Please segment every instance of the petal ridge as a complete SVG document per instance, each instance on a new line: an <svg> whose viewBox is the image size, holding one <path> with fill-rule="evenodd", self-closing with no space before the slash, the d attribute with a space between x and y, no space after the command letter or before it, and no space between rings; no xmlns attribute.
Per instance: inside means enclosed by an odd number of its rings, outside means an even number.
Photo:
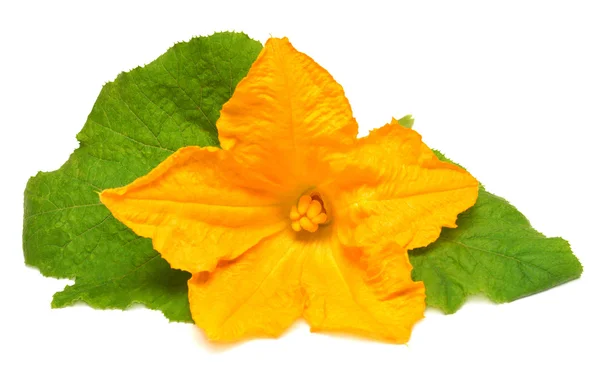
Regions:
<svg viewBox="0 0 600 392"><path fill-rule="evenodd" d="M170 264L172 268L185 270L193 273L213 270L220 261L235 258L257 243L263 238L283 230L287 224L279 197L268 189L261 186L261 182L234 162L227 151L216 148L185 147L173 154L147 175L122 188L104 190L99 197L114 216L140 236L152 238L154 247Z"/></svg>
<svg viewBox="0 0 600 392"><path fill-rule="evenodd" d="M330 159L346 146L355 143L358 127L343 89L329 73L308 56L296 50L286 38L281 39L271 38L267 42L248 74L238 85L231 99L223 107L217 124L221 146L225 149L234 152L238 161L262 171L269 180L288 189L298 182L315 183L321 177ZM277 161L278 165L272 165L272 161Z"/></svg>
<svg viewBox="0 0 600 392"><path fill-rule="evenodd" d="M295 256L302 251L293 240L290 230L267 237L231 262L218 267L211 273L195 274L188 282L191 313L195 322L204 332L210 341L231 342L246 338L267 337L276 337L282 334L290 325L300 317L304 304L304 298L300 285L301 263L297 262Z"/></svg>
<svg viewBox="0 0 600 392"><path fill-rule="evenodd" d="M304 317L310 325L313 332L353 333L361 336L398 343L404 343L409 340L413 325L423 317L425 296L423 282L413 282L410 273L412 268L408 262L407 253L398 247L389 247L367 252L354 248L346 248L332 239L333 246L325 246L317 250L315 259L306 261L302 279L302 283L307 295Z"/></svg>
<svg viewBox="0 0 600 392"><path fill-rule="evenodd" d="M334 193L339 206L336 210L338 225L337 235L346 246L372 246L387 241L395 242L403 248L410 249L426 246L438 238L442 227L455 228L458 214L473 206L478 196L479 183L463 168L439 160L431 150L423 143L419 134L392 121L383 127L372 131L367 137L359 139L356 145L350 148L343 164L338 164L339 170L334 181L329 186L329 193ZM381 161L382 154L390 159Z"/></svg>

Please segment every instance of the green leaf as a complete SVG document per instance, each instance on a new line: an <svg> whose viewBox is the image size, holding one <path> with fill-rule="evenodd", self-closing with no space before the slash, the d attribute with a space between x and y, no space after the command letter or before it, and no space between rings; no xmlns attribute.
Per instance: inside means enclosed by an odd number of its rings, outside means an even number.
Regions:
<svg viewBox="0 0 600 392"><path fill-rule="evenodd" d="M120 74L115 81L104 86L82 130L77 136L80 146L58 171L40 174L30 179L25 190L25 208L23 242L26 264L36 267L46 276L75 279L75 284L54 295L52 307L64 307L81 300L96 308L124 308L139 302L152 309L159 309L172 321L191 321L187 296L188 273L170 269L168 265L152 247L151 240L139 237L115 219L99 201L98 194L103 189L123 186L148 172L178 148L191 145L205 146L218 145L216 123L221 107L231 96L237 84L246 74L262 48L261 44L240 33L218 33L208 37L199 37L174 46L156 60L144 67Z"/></svg>
<svg viewBox="0 0 600 392"><path fill-rule="evenodd" d="M398 123L403 126L407 128L412 128L414 124L414 120L413 116L409 114L397 120Z"/></svg>
<svg viewBox="0 0 600 392"><path fill-rule="evenodd" d="M573 254L567 241L560 238L548 238L532 228L528 220L514 207L504 199L488 192L480 186L478 201L472 208L460 215L457 221L458 229L443 229L440 238L428 247L410 251L410 260L414 268L412 279L425 282L427 305L439 308L446 313L455 313L470 295L482 293L497 303L507 302L545 290L579 277L582 272L582 266ZM440 159L451 162L440 153L436 152Z"/></svg>

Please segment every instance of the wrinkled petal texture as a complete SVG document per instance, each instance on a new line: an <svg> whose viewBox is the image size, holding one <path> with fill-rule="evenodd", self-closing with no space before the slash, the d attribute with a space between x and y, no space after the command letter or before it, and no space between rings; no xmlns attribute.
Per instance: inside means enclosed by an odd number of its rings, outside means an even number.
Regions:
<svg viewBox="0 0 600 392"><path fill-rule="evenodd" d="M227 151L212 147L185 147L173 154L147 175L122 188L105 190L101 195L101 200L114 216L140 236L152 238L154 247L173 267L194 273L213 270L219 261L234 259L266 237L283 229L287 224L279 199L262 190L259 182L254 180L251 173L246 173L236 164Z"/></svg>
<svg viewBox="0 0 600 392"><path fill-rule="evenodd" d="M328 72L306 55L297 51L286 38L280 39L270 38L247 75L238 85L232 97L223 107L217 125L222 148L231 151L238 160L246 166L262 173L268 181L288 188L317 183L326 173L327 162L338 154L342 147L354 144L358 127L342 88Z"/></svg>
<svg viewBox="0 0 600 392"><path fill-rule="evenodd" d="M412 282L410 274L411 268L405 251L394 249L368 256L346 250L330 236L323 236L317 240L302 238L289 230L264 240L237 259L219 266L213 273L196 274L189 281L189 296L192 315L197 325L202 328L209 340L227 342L248 338L280 336L302 314L314 331L350 332L367 337L399 343L408 341L413 324L423 317L425 307L423 282ZM370 258L378 258L378 263L372 263Z"/></svg>
<svg viewBox="0 0 600 392"><path fill-rule="evenodd" d="M302 283L307 296L307 301L304 316L313 331L340 332L349 332L366 337L398 343L406 343L409 339L413 325L423 317L425 305L425 294L422 282L413 282L411 278L411 266L408 260L407 252L397 247L389 247L385 250L367 254L341 246L338 241L333 239L327 242L314 244L313 256L305 261L302 278Z"/></svg>
<svg viewBox="0 0 600 392"><path fill-rule="evenodd" d="M356 147L347 155L338 179L329 186L336 199L336 225L340 239L346 246L378 246L389 239L407 250L426 246L438 238L442 227L456 227L456 216L475 204L478 193L478 181L466 171L458 166L440 161L422 141L420 135L411 129L405 128L394 121L381 128L371 132L369 136L358 140Z"/></svg>
<svg viewBox="0 0 600 392"><path fill-rule="evenodd" d="M206 273L194 275L188 282L191 314L196 324L203 329L208 339L215 341L229 342L247 338L279 336L296 320L301 316L304 302L300 284L300 277L302 265L300 261L307 251L297 244L289 230L267 238L236 259L222 265L210 274Z"/></svg>

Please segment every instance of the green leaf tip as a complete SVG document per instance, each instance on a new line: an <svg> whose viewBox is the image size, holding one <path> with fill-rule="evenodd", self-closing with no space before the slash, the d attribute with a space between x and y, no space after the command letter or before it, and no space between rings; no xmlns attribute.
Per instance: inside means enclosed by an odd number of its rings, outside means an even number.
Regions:
<svg viewBox="0 0 600 392"><path fill-rule="evenodd" d="M438 240L427 247L410 251L409 255L413 268L413 279L424 282L426 289L426 299L428 306L439 308L446 313L455 313L470 295L483 294L496 303L508 302L546 290L582 276L583 267L572 251L568 242L560 238L548 238L534 229L525 216L504 199L488 192L481 186L476 204L458 217L456 229L444 228ZM440 160L454 163L438 151L434 151Z"/></svg>
<svg viewBox="0 0 600 392"><path fill-rule="evenodd" d="M398 123L403 126L407 128L412 128L414 124L414 119L412 115L409 114L397 120Z"/></svg>

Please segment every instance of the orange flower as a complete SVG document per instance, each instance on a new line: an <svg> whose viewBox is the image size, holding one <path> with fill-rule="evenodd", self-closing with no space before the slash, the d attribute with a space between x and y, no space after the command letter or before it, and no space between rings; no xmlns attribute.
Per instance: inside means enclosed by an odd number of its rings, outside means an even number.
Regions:
<svg viewBox="0 0 600 392"><path fill-rule="evenodd" d="M224 105L217 125L222 149L211 147L186 147L177 151L146 176L125 187L103 191L100 198L113 214L140 236L152 238L154 246L173 267L193 273L188 285L192 316L210 340L229 341L261 336L278 336L297 319L304 316L313 331L348 332L399 343L408 341L413 324L424 316L424 284L412 281L407 251L436 241L442 227L455 227L456 215L476 203L478 182L460 167L439 161L417 133L393 122L371 132L368 137L357 139L357 125L341 86L309 57L295 50L287 39L270 39L247 75L237 87L230 101Z"/></svg>

